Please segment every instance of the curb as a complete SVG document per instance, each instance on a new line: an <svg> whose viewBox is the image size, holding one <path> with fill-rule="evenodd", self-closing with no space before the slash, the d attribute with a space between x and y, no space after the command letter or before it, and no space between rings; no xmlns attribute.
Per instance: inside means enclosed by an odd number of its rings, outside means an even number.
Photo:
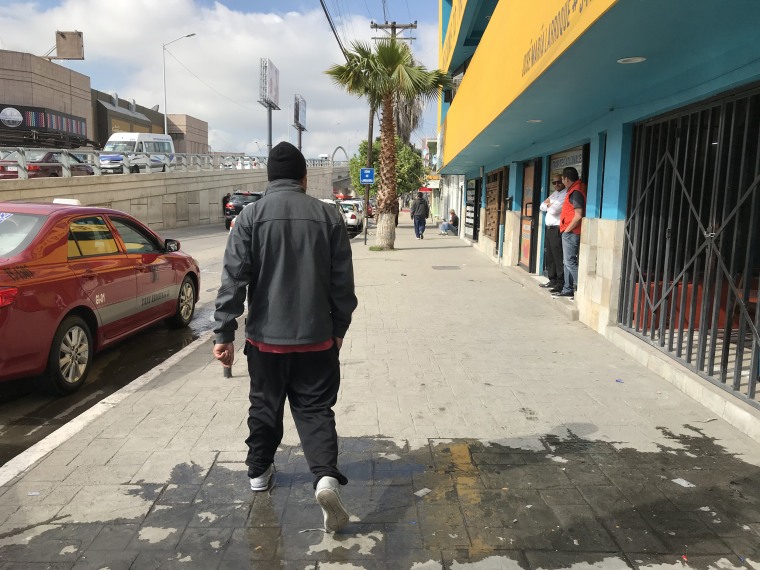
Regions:
<svg viewBox="0 0 760 570"><path fill-rule="evenodd" d="M96 419L114 407L119 403L157 378L165 371L181 361L189 354L213 337L213 331L207 331L190 344L157 366L101 401L43 439L12 459L0 468L0 487L5 485L14 478L22 474L37 462L79 432Z"/></svg>

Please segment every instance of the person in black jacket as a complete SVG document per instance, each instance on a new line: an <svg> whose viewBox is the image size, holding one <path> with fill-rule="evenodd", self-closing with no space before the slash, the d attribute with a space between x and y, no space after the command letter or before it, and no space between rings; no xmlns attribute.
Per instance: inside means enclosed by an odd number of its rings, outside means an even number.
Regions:
<svg viewBox="0 0 760 570"><path fill-rule="evenodd" d="M313 474L316 499L322 508L326 532L333 532L348 524L348 514L340 501L339 486L347 484L347 479L338 468L338 441L333 410L340 386L339 352L356 306L351 247L341 214L332 206L306 195L307 167L303 155L291 143L283 142L271 149L267 164L269 183L263 198L243 209L237 218L224 254L221 286L216 299L214 356L225 366L232 365L237 318L242 314L247 293L246 343L244 352L247 356L250 379L247 455L248 474L252 491L269 490L274 468L274 456L283 435L284 404L287 396L309 468Z"/></svg>
<svg viewBox="0 0 760 570"><path fill-rule="evenodd" d="M429 215L429 206L422 192L418 192L417 197L412 203L410 211L411 218L413 219L414 225L415 235L417 239L424 239L424 233L427 219Z"/></svg>
<svg viewBox="0 0 760 570"><path fill-rule="evenodd" d="M448 231L452 231L456 235L458 232L459 219L454 209L449 210L450 218L448 222L444 222L439 226L440 235L448 235Z"/></svg>

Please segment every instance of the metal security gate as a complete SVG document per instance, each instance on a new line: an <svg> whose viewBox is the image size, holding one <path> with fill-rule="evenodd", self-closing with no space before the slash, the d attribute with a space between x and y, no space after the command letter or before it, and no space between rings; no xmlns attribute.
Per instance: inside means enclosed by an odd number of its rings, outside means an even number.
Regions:
<svg viewBox="0 0 760 570"><path fill-rule="evenodd" d="M760 89L729 95L635 127L630 193L626 220L618 324L676 358L702 376L759 408L757 391L760 355L758 284L760 274Z"/></svg>

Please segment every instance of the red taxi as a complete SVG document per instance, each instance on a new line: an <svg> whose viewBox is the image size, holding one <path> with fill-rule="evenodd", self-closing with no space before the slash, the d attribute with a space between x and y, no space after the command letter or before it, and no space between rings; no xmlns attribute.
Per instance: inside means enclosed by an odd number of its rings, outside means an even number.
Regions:
<svg viewBox="0 0 760 570"><path fill-rule="evenodd" d="M200 272L197 262L181 249L178 241L161 237L136 219L119 211L103 208L53 204L9 203L0 203L0 370L0 381L44 374L51 388L61 394L74 392L83 384L91 367L94 353L163 319L177 326L187 326L192 319L199 292Z"/></svg>

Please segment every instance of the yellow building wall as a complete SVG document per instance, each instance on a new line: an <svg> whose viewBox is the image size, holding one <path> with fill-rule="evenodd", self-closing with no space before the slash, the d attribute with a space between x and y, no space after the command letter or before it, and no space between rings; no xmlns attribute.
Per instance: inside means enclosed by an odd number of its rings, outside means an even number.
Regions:
<svg viewBox="0 0 760 570"><path fill-rule="evenodd" d="M501 0L497 5L482 39L442 126L446 137L443 152L444 165L455 157L511 104L570 46L618 0ZM443 63L446 47L445 42L439 55ZM452 22L447 34L447 41L453 31Z"/></svg>

